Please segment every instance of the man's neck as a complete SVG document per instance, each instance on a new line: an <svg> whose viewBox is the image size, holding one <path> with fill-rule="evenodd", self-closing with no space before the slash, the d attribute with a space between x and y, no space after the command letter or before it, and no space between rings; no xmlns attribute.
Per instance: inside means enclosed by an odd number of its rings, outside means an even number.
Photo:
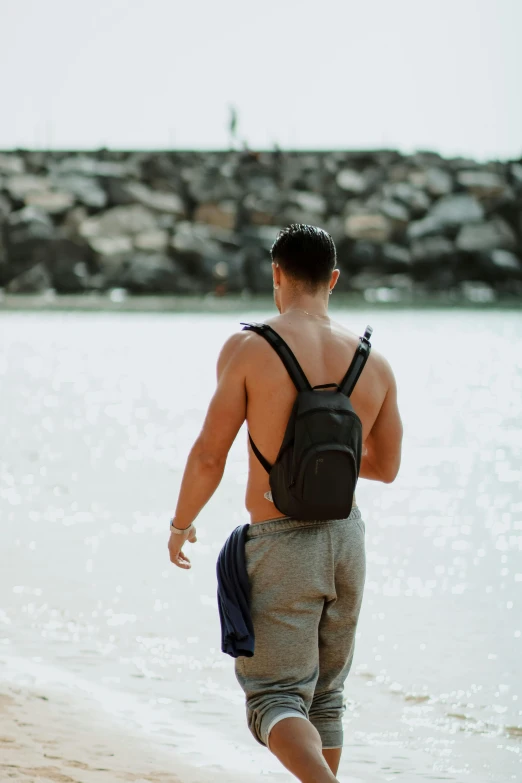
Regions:
<svg viewBox="0 0 522 783"><path fill-rule="evenodd" d="M324 297L303 296L289 299L281 303L280 311L281 315L288 315L292 313L327 318L328 316L328 303L324 301Z"/></svg>

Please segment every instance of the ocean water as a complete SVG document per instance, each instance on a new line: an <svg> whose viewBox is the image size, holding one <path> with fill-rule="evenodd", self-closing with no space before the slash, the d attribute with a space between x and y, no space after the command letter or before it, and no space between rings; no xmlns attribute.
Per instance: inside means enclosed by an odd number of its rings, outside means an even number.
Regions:
<svg viewBox="0 0 522 783"><path fill-rule="evenodd" d="M272 756L251 739L244 718L243 695L235 681L232 659L222 654L215 591L215 560L227 533L246 520L243 503L246 480L246 433L242 429L231 451L222 484L197 521L199 543L186 549L194 564L190 573L174 568L167 557L168 527L188 450L197 435L215 382L215 363L220 346L241 320L269 314L248 311L228 314L0 312L0 676L22 683L44 682L95 695L102 707L180 753L192 763L290 780ZM396 373L405 432L402 470L392 486L361 480L356 497L366 522L368 573L353 668L346 685L345 746L339 780L395 780L512 781L522 779L522 318L516 311L360 310L334 312L334 318L359 333L369 322L374 328L373 346L388 357Z"/></svg>

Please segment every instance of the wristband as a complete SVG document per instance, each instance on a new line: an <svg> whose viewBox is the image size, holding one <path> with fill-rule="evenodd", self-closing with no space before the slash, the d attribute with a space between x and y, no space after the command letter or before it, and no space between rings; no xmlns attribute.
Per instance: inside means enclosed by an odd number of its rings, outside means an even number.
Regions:
<svg viewBox="0 0 522 783"><path fill-rule="evenodd" d="M170 529L173 533L178 535L182 535L188 532L194 527L193 523L192 523L186 528L182 529L175 527L174 522L174 518L172 518L170 522Z"/></svg>

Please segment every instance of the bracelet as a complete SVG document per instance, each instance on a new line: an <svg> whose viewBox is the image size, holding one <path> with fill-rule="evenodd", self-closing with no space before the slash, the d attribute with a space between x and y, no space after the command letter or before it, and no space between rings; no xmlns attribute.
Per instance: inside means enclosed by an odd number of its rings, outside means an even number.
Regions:
<svg viewBox="0 0 522 783"><path fill-rule="evenodd" d="M193 523L190 524L187 528L183 529L182 529L175 527L174 522L174 516L170 521L170 531L178 535L182 535L189 531L194 527Z"/></svg>

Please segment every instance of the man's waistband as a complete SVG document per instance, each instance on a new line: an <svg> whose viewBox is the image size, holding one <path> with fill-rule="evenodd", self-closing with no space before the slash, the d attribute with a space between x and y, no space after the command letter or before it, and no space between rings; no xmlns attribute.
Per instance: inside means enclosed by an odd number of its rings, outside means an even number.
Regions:
<svg viewBox="0 0 522 783"><path fill-rule="evenodd" d="M275 518L252 524L249 525L246 534L247 539L264 534L301 528L325 526L358 519L361 519L361 513L358 507L354 506L349 516L345 519L329 520L300 520L285 516Z"/></svg>

